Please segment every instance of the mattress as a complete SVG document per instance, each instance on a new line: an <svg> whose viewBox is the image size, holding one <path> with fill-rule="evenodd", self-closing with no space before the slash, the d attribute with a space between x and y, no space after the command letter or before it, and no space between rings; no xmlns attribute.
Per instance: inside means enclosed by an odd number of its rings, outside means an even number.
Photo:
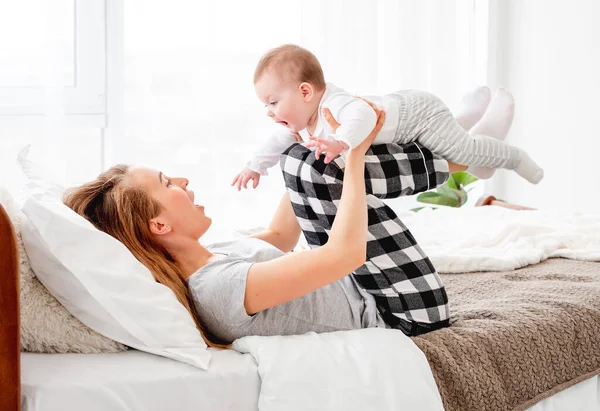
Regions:
<svg viewBox="0 0 600 411"><path fill-rule="evenodd" d="M212 350L212 357L209 370L205 371L183 363L135 350L112 354L45 354L21 353L22 411L163 411L168 410L189 411L218 410L245 411L256 411L260 384L257 368L251 356L238 353L232 350Z"/></svg>
<svg viewBox="0 0 600 411"><path fill-rule="evenodd" d="M22 411L79 411L83 409L91 411L192 410L198 411L207 410L221 411L256 410L260 383L254 362L249 355L243 355L233 351L213 351L211 370L207 372L164 358L137 351L131 350L126 352L115 354L81 355L75 354L44 354L22 353L21 359L22 377ZM528 411L559 411L563 410L594 411L600 409L600 377L595 376L541 401Z"/></svg>
<svg viewBox="0 0 600 411"><path fill-rule="evenodd" d="M184 410L217 410L221 411L256 410L260 383L254 363L250 356L231 351L213 351L211 370L207 372L164 358L137 351L132 350L116 354L81 355L75 354L44 354L22 353L21 359L22 377L22 411L79 411L83 409L91 411ZM600 409L600 377L595 376L541 401L528 411L559 411L563 410L594 411Z"/></svg>

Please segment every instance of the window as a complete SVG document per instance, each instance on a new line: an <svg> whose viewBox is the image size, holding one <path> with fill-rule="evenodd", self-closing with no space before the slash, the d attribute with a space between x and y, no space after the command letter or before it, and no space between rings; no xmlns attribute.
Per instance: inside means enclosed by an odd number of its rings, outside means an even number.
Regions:
<svg viewBox="0 0 600 411"><path fill-rule="evenodd" d="M19 126L23 124L30 126L38 122L42 124L50 117L65 116L61 121L68 125L102 127L106 124L105 101L106 78L105 15L105 0L20 0L0 2L0 126Z"/></svg>

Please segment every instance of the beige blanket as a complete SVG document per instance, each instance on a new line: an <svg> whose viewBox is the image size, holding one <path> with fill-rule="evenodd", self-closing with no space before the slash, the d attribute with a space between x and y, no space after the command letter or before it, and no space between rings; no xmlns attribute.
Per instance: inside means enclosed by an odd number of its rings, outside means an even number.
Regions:
<svg viewBox="0 0 600 411"><path fill-rule="evenodd" d="M430 364L447 411L524 410L539 401L582 380L600 373L600 263L555 259L550 259L536 265L513 271L441 275L448 291L452 318L450 327L412 339L425 354Z"/></svg>

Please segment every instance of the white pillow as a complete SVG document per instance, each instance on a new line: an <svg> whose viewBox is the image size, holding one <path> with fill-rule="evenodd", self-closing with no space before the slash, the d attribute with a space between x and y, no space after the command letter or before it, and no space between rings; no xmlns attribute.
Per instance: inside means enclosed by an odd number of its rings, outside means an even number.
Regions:
<svg viewBox="0 0 600 411"><path fill-rule="evenodd" d="M38 278L59 301L77 318L91 328L112 339L137 349L177 360L202 368L207 370L210 354L191 316L169 288L156 282L147 268L137 261L122 243L97 229L89 222L62 203L55 195L41 189L26 200L23 210L28 220L22 227L22 237L33 268Z"/></svg>
<svg viewBox="0 0 600 411"><path fill-rule="evenodd" d="M66 310L48 291L38 280L30 266L29 259L25 251L21 235L21 226L27 218L21 213L21 207L10 192L0 185L0 201L12 222L15 228L20 260L20 317L21 351L52 353L86 353L118 352L126 350L125 346L98 333L83 324Z"/></svg>

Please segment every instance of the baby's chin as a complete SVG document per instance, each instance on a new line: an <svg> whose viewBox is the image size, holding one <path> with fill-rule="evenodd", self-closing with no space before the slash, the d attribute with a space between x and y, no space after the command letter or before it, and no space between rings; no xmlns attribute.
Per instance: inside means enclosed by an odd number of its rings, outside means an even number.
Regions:
<svg viewBox="0 0 600 411"><path fill-rule="evenodd" d="M306 128L307 126L308 125L301 126L295 125L291 125L291 124L287 126L288 129L293 132L296 133Z"/></svg>
<svg viewBox="0 0 600 411"><path fill-rule="evenodd" d="M282 124L284 127L293 132L297 132L296 127L295 127L292 125L288 123L289 124Z"/></svg>

